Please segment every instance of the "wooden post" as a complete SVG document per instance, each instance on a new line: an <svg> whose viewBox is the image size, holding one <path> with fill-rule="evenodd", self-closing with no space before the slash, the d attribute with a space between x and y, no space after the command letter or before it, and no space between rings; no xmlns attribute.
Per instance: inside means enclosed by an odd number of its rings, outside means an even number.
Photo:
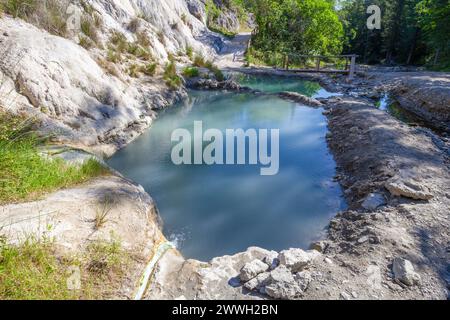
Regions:
<svg viewBox="0 0 450 320"><path fill-rule="evenodd" d="M349 80L353 80L354 79L354 75L356 70L356 55L352 55L351 57L351 61L349 75Z"/></svg>
<svg viewBox="0 0 450 320"><path fill-rule="evenodd" d="M343 70L347 71L348 70L348 66L349 58L347 57L345 57L345 69Z"/></svg>
<svg viewBox="0 0 450 320"><path fill-rule="evenodd" d="M285 69L288 70L289 70L289 56L287 53L285 56Z"/></svg>
<svg viewBox="0 0 450 320"><path fill-rule="evenodd" d="M320 71L320 57L317 57L316 64L316 71Z"/></svg>

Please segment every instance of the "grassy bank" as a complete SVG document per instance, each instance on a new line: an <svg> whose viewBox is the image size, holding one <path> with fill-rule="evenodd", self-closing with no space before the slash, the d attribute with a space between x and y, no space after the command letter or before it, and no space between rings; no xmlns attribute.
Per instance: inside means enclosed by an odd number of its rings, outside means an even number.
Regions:
<svg viewBox="0 0 450 320"><path fill-rule="evenodd" d="M92 243L87 249L85 253L74 257L56 255L55 245L51 240L30 238L19 246L13 246L0 239L0 300L65 300L88 299L106 299L114 297L114 293L119 290L126 269L129 264L129 257L122 247L120 241L102 242Z"/></svg>
<svg viewBox="0 0 450 320"><path fill-rule="evenodd" d="M28 120L23 117L11 115L0 111L0 204L36 199L45 193L86 181L93 177L106 174L108 170L95 160L90 160L79 166L74 166L66 164L62 159L48 159L39 154L38 147L46 142L33 131L34 124L32 120Z"/></svg>

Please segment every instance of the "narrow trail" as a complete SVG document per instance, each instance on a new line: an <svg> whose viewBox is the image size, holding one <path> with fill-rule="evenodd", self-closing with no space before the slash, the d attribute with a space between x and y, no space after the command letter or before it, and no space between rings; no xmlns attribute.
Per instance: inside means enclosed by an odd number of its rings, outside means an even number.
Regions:
<svg viewBox="0 0 450 320"><path fill-rule="evenodd" d="M216 63L219 68L237 68L242 67L245 61L245 52L247 48L248 43L251 37L251 33L246 32L244 33L240 33L231 39L225 40L224 45L217 59L216 58Z"/></svg>

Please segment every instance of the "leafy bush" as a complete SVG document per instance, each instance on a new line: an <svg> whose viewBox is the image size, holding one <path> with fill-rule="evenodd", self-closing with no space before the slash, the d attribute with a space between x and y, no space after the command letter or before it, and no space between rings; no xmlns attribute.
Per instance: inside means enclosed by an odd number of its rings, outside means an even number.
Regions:
<svg viewBox="0 0 450 320"><path fill-rule="evenodd" d="M191 60L193 57L193 48L189 46L187 46L186 49L186 54Z"/></svg>
<svg viewBox="0 0 450 320"><path fill-rule="evenodd" d="M183 70L183 75L186 77L190 78L194 77L198 77L199 76L199 72L198 68L194 67L185 67Z"/></svg>
<svg viewBox="0 0 450 320"><path fill-rule="evenodd" d="M176 71L176 66L174 61L169 61L165 68L163 77L166 82L166 83L170 88L175 89L180 87L182 83L182 80Z"/></svg>
<svg viewBox="0 0 450 320"><path fill-rule="evenodd" d="M141 68L141 72L148 76L154 76L156 72L157 64L155 63L150 63L145 65Z"/></svg>
<svg viewBox="0 0 450 320"><path fill-rule="evenodd" d="M82 17L81 22L81 32L90 39L91 39L94 44L99 44L99 38L98 34L97 29L94 22L91 17L85 15L85 16Z"/></svg>
<svg viewBox="0 0 450 320"><path fill-rule="evenodd" d="M128 47L128 42L124 34L118 31L113 31L111 36L110 37L110 42L115 48L118 52L123 53L127 51Z"/></svg>

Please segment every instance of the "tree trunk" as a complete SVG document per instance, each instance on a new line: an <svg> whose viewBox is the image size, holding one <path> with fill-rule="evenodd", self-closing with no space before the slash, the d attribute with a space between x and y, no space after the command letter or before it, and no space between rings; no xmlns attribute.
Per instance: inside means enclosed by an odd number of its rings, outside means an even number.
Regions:
<svg viewBox="0 0 450 320"><path fill-rule="evenodd" d="M436 51L433 65L435 65L433 66L437 65L439 59L440 49L439 47Z"/></svg>
<svg viewBox="0 0 450 320"><path fill-rule="evenodd" d="M419 29L417 26L415 29L414 35L411 46L408 56L406 64L409 65L410 65L412 60L413 60L414 52L416 47L418 35L419 35Z"/></svg>
<svg viewBox="0 0 450 320"><path fill-rule="evenodd" d="M386 63L390 64L392 61L392 56L394 55L396 44L397 46L399 35L401 22L405 1L406 0L398 0L397 5L395 10L395 14L393 18L392 24L392 28L390 31L388 46L386 54Z"/></svg>

